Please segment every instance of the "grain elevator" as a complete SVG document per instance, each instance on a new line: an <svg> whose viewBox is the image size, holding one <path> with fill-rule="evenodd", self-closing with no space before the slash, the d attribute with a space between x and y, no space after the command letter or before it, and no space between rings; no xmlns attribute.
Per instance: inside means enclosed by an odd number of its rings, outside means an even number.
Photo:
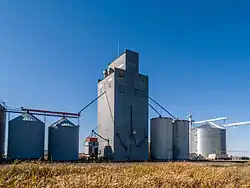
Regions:
<svg viewBox="0 0 250 188"><path fill-rule="evenodd" d="M98 99L98 133L104 138L108 139L108 143L106 140L99 140L99 155L110 158L114 161L148 161L148 77L139 73L139 57L138 53L128 50L126 51L110 64L109 64L107 69L103 72L103 79L98 81L98 96L104 95ZM105 150L112 147L112 150Z"/></svg>

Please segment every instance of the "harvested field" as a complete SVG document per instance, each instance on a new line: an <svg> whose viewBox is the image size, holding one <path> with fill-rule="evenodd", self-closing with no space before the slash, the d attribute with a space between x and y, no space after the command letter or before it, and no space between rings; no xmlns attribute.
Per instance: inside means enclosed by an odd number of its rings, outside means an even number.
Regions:
<svg viewBox="0 0 250 188"><path fill-rule="evenodd" d="M211 187L234 187L250 187L250 166L246 164L237 165L215 166L206 164L202 165L194 163L130 163L124 164L122 163L116 164L54 164L30 163L22 163L18 164L0 166L0 187L64 187L68 188L75 187L142 187Z"/></svg>

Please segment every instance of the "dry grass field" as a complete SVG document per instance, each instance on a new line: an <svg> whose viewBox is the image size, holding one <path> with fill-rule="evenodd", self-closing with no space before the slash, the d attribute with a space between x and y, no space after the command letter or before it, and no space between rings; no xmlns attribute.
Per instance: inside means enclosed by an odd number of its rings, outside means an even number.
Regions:
<svg viewBox="0 0 250 188"><path fill-rule="evenodd" d="M214 166L205 164L187 163L144 163L112 164L53 164L31 163L23 163L19 164L0 166L0 187L33 187L63 187L67 188L86 187L126 187L130 188L141 187L199 187L210 187L214 188L223 187L241 188L246 187L250 187L250 166L246 165Z"/></svg>

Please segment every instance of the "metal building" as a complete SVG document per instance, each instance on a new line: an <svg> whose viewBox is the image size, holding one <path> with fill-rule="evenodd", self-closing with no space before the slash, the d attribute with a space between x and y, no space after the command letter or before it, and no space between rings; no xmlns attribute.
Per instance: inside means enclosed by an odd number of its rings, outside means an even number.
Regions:
<svg viewBox="0 0 250 188"><path fill-rule="evenodd" d="M48 159L52 161L71 161L78 160L79 152L79 126L76 125L71 122L67 119L63 118L61 119L50 126L48 132Z"/></svg>
<svg viewBox="0 0 250 188"><path fill-rule="evenodd" d="M5 132L6 118L6 114L4 102L3 105L0 101L0 157L1 159L4 155L5 139Z"/></svg>
<svg viewBox="0 0 250 188"><path fill-rule="evenodd" d="M37 118L31 114L27 113L23 113L23 114L9 121L8 134L8 142L7 157L10 159L35 159L44 158L44 142L45 128L45 124Z"/></svg>
<svg viewBox="0 0 250 188"><path fill-rule="evenodd" d="M138 53L128 50L127 49L124 53L108 66L108 70L104 70L104 78L98 82L98 97L105 92L103 96L98 99L98 133L105 138L109 139L109 142L100 140L99 149L100 156L108 157L112 157L112 160L117 161L148 161L148 77L139 73L139 57ZM105 152L108 145L108 143L113 150L109 152Z"/></svg>
<svg viewBox="0 0 250 188"><path fill-rule="evenodd" d="M200 126L201 127L193 128L192 131L192 152L202 156L202 157L207 158L209 154L217 154L224 155L227 153L226 150L226 129L224 128L219 128L215 126L211 123L207 123Z"/></svg>
<svg viewBox="0 0 250 188"><path fill-rule="evenodd" d="M173 133L174 140L173 147L173 158L176 160L188 160L189 158L189 121L185 120L176 120L173 125L174 130Z"/></svg>
<svg viewBox="0 0 250 188"><path fill-rule="evenodd" d="M172 118L160 117L158 118L153 118L151 119L150 128L150 140L151 148L150 146L151 155L151 159L154 160L172 160L173 158L173 127Z"/></svg>

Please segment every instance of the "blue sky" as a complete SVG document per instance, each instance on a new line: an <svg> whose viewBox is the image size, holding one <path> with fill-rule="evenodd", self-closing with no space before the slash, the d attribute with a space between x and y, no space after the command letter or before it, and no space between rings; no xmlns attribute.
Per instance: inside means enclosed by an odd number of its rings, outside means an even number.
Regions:
<svg viewBox="0 0 250 188"><path fill-rule="evenodd" d="M150 95L177 116L184 119L190 112L198 120L222 116L229 116L229 122L250 120L250 90L248 86L250 81L249 73L250 67L250 14L249 10L250 2L246 1L237 1L231 2L218 0L206 1L186 1L182 0L170 1L76 1L27 0L23 1L13 0L1 0L0 8L0 99L5 100L10 107L22 107L76 112L97 96L97 79L102 76L102 71L117 55L117 44L120 43L120 53L127 48L139 52L141 73L149 75ZM228 128L227 139L228 150L250 150L246 143L250 143L249 133L250 125L238 127ZM81 119L80 138L83 146L84 139L96 125L96 103L84 112ZM58 119L50 118L47 125ZM151 117L156 115L150 111Z"/></svg>

